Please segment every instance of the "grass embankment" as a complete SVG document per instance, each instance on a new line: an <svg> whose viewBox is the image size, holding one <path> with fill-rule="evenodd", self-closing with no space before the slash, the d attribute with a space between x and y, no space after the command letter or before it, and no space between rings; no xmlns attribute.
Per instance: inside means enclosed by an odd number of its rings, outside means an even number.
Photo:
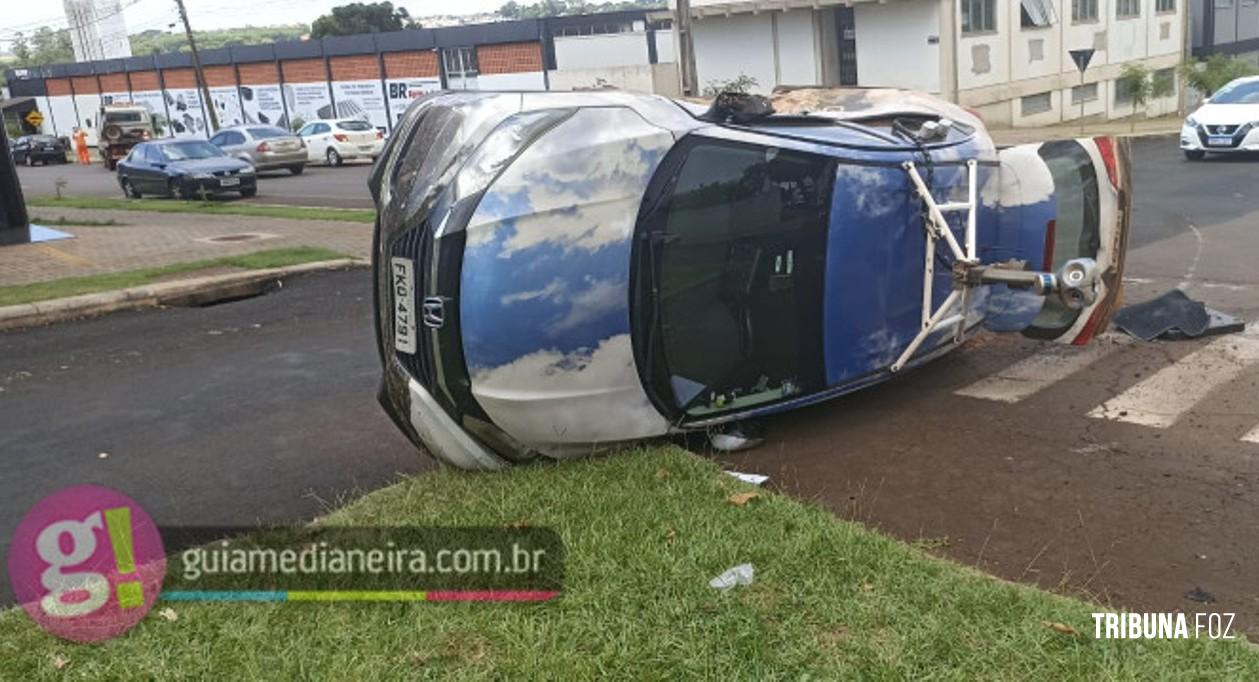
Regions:
<svg viewBox="0 0 1259 682"><path fill-rule="evenodd" d="M968 568L944 561L784 496L765 492L745 505L731 504L729 496L753 489L722 474L708 462L667 446L615 457L485 475L440 470L378 491L333 514L326 522L340 524L477 526L527 523L559 531L568 549L565 596L546 604L174 604L175 621L153 614L124 637L95 646L69 645L39 631L22 611L0 613L0 662L16 679L257 678L282 679L391 679L429 675L457 679L995 679L1259 679L1259 655L1246 644L1199 641L1100 641L1092 639L1092 605L991 578ZM722 595L707 585L709 578L743 561L756 565L755 583ZM1064 633L1047 623L1065 623L1079 634Z"/></svg>
<svg viewBox="0 0 1259 682"><path fill-rule="evenodd" d="M0 287L0 307L140 286L174 275L215 268L231 267L243 269L264 269L347 258L343 254L323 248L309 247L296 247L260 251L250 254L187 262L158 267Z"/></svg>
<svg viewBox="0 0 1259 682"><path fill-rule="evenodd" d="M328 220L372 224L375 219L375 212L371 210L268 205L231 201L210 201L159 199L132 199L97 197L71 197L58 199L53 196L28 197L26 204L31 207L48 208L68 208L94 210L140 211L166 213L190 213L210 215L236 215L271 218L283 218L299 220Z"/></svg>

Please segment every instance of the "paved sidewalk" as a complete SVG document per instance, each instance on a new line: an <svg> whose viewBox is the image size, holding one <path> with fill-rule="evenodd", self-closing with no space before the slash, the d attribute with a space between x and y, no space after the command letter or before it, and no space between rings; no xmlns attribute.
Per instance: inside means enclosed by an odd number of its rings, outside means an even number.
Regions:
<svg viewBox="0 0 1259 682"><path fill-rule="evenodd" d="M1011 145L1045 141L1049 140L1107 135L1116 136L1130 136L1173 135L1178 134L1185 119L1177 114L1150 119L1142 118L1133 123L1127 120L1097 121L1085 121L1082 135L1080 123L1075 122L1032 128L989 128L989 133L998 145Z"/></svg>
<svg viewBox="0 0 1259 682"><path fill-rule="evenodd" d="M152 267L245 254L265 250L305 246L327 248L352 257L367 258L370 254L373 226L361 223L262 218L248 216L89 210L60 208L31 208L31 218L106 221L111 219L124 225L112 226L51 226L55 229L74 234L75 238L36 244L0 247L0 286L22 284ZM225 237L225 241L210 241Z"/></svg>

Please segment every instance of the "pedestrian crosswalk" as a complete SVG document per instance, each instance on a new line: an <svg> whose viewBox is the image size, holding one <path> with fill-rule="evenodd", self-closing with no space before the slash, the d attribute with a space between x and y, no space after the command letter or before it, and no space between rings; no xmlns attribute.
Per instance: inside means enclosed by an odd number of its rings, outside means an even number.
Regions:
<svg viewBox="0 0 1259 682"><path fill-rule="evenodd" d="M1204 343L1200 348L1159 369L1147 377L1087 411L1087 417L1140 425L1158 429L1169 429L1190 414L1215 392L1228 386L1250 369L1259 367L1259 323L1251 323L1244 333L1220 337ZM1124 338L1112 337L1084 347L1058 346L1047 349L955 391L957 395L1012 404L1024 401L1051 387L1068 380L1116 354L1137 346ZM1259 423L1238 438L1242 441L1259 444ZM1259 400L1248 406L1259 421Z"/></svg>

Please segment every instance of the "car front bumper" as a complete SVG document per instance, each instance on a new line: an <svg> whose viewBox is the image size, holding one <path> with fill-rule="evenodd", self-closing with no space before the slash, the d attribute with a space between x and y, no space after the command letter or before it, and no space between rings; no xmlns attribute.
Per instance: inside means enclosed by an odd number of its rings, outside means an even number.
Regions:
<svg viewBox="0 0 1259 682"><path fill-rule="evenodd" d="M197 195L203 192L208 194L229 193L252 190L256 190L257 184L255 175L247 175L231 176L238 179L240 184L224 186L223 182L224 178L217 177L213 178L194 178L187 176L180 178L177 182L177 187L181 193Z"/></svg>
<svg viewBox="0 0 1259 682"><path fill-rule="evenodd" d="M1230 133L1222 133L1214 136L1210 131L1216 126L1192 126L1184 124L1180 134L1180 148L1185 151L1198 151L1212 153L1231 153L1254 152L1259 151L1259 127L1252 127L1248 124L1239 125ZM1229 145L1214 145L1209 143L1213 137L1230 137Z"/></svg>

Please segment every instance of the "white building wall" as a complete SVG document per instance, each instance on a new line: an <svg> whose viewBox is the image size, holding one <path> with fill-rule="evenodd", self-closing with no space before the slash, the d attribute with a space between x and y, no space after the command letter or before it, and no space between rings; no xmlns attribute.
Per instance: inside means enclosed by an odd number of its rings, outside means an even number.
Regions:
<svg viewBox="0 0 1259 682"><path fill-rule="evenodd" d="M956 25L957 41L958 87L962 90L1002 84L1011 80L1010 65L1010 37L1011 15L1016 14L1012 2L997 2L996 30L988 33L962 34L960 24ZM861 66L860 59L857 66L860 72Z"/></svg>
<svg viewBox="0 0 1259 682"><path fill-rule="evenodd" d="M657 59L657 63L670 63L676 61L675 52L675 37L672 30L659 30L655 32Z"/></svg>
<svg viewBox="0 0 1259 682"><path fill-rule="evenodd" d="M769 13L776 34L778 71L775 81L777 85L812 85L820 83L820 70L817 62L818 48L816 41L813 10L801 10Z"/></svg>
<svg viewBox="0 0 1259 682"><path fill-rule="evenodd" d="M590 69L631 65L644 65L649 64L647 37L645 32L578 36L555 37L554 42L557 68L561 70Z"/></svg>
<svg viewBox="0 0 1259 682"><path fill-rule="evenodd" d="M939 44L930 44L930 37L939 35L939 4L932 2L900 2L884 4L859 4L854 7L856 40L858 84L866 87L881 86L909 88L934 93L940 93Z"/></svg>
<svg viewBox="0 0 1259 682"><path fill-rule="evenodd" d="M611 87L630 92L651 93L655 91L654 70L652 65L627 65L629 66L594 68L590 69L570 69L548 71L548 77L551 91L563 91Z"/></svg>
<svg viewBox="0 0 1259 682"><path fill-rule="evenodd" d="M715 81L730 81L744 74L757 80L756 92L767 93L775 86L775 56L772 21L770 13L705 18L692 23L698 84L701 91Z"/></svg>

